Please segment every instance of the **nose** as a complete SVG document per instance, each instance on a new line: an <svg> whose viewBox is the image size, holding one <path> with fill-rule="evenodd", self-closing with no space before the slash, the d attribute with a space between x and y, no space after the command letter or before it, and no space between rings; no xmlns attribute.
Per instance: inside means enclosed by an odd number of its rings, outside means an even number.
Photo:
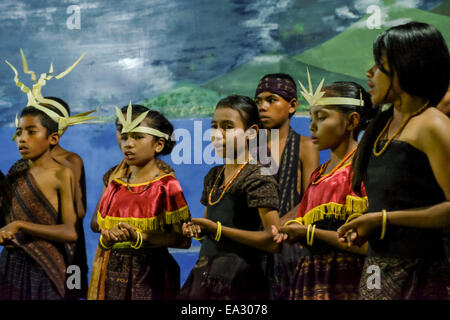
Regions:
<svg viewBox="0 0 450 320"><path fill-rule="evenodd" d="M269 103L268 102L263 100L264 101L259 102L257 105L258 108L258 112L263 112L267 111L269 107Z"/></svg>
<svg viewBox="0 0 450 320"><path fill-rule="evenodd" d="M309 125L309 129L311 132L315 132L317 129L317 127L315 121L311 120L310 127Z"/></svg>
<svg viewBox="0 0 450 320"><path fill-rule="evenodd" d="M132 139L128 134L126 138L127 139L122 139L122 144L124 148L129 149L133 148L134 146L134 139Z"/></svg>
<svg viewBox="0 0 450 320"><path fill-rule="evenodd" d="M211 140L214 141L219 140L219 141L223 139L224 135L221 129L212 129L211 134Z"/></svg>
<svg viewBox="0 0 450 320"><path fill-rule="evenodd" d="M376 67L375 63L366 73L366 76L367 78L371 78L373 76L374 70Z"/></svg>

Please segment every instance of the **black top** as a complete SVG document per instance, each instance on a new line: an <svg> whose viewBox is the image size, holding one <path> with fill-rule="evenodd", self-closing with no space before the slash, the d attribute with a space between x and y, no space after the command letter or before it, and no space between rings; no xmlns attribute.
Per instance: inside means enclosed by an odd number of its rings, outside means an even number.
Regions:
<svg viewBox="0 0 450 320"><path fill-rule="evenodd" d="M258 212L258 208L267 208L277 210L279 205L278 194L278 186L273 176L267 175L261 175L261 171L262 166L259 164L247 164L232 183L220 202L212 206L208 202L209 194L217 177L223 166L218 166L211 169L204 179L204 188L201 200L201 203L207 207L207 218L215 222L220 221L224 226L252 231L256 231L260 230L261 220ZM259 260L261 251L231 240L226 237L222 236L219 242L206 236L203 242L199 256L215 256L233 252L249 262L255 262L255 259ZM218 180L217 184L212 195L212 202L216 201L223 192L223 188L219 188L223 181L223 172Z"/></svg>
<svg viewBox="0 0 450 320"><path fill-rule="evenodd" d="M383 209L390 211L403 210L430 206L446 201L445 195L436 180L426 154L406 142L398 140L393 140L384 153L377 157L371 154L367 172L367 178L364 182L369 201L369 212L379 212ZM408 258L425 258L436 259L444 256L442 230L401 227L388 225L386 229L385 239L380 241L380 234L375 232L369 240L369 256L399 257ZM380 150L387 141L382 141L379 146Z"/></svg>

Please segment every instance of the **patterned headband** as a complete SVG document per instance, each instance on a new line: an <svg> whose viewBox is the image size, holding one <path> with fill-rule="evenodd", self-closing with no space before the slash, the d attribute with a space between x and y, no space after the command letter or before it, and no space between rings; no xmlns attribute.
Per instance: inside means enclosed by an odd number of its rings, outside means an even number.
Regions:
<svg viewBox="0 0 450 320"><path fill-rule="evenodd" d="M287 101L290 102L292 99L297 98L297 93L296 89L295 84L291 81L287 79L271 77L264 77L259 83L255 93L255 98L261 93L266 91L274 93L282 97Z"/></svg>

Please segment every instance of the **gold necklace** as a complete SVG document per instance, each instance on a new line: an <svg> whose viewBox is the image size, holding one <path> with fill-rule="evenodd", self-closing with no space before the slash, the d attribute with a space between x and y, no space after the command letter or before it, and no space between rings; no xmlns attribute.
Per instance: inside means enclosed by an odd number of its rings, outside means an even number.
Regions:
<svg viewBox="0 0 450 320"><path fill-rule="evenodd" d="M341 168L350 157L356 152L356 148L352 151L342 159L340 163L329 173L320 178L321 175L325 170L330 160L328 161L324 164L321 167L318 175L319 179L312 182L314 185L319 183L328 177L332 175Z"/></svg>
<svg viewBox="0 0 450 320"><path fill-rule="evenodd" d="M394 133L392 137L388 139L388 140L383 147L379 152L375 151L377 150L377 146L379 141L384 134L385 132L388 128L392 121L393 117L391 117L388 121L386 125L378 136L373 146L373 154L378 157L379 156L385 151L388 146L392 141L404 128L411 118L419 114L427 107L428 107L429 102L427 101L423 106L409 116L402 124L398 130Z"/></svg>
<svg viewBox="0 0 450 320"><path fill-rule="evenodd" d="M217 200L213 202L212 199L212 195L214 191L214 189L220 177L224 171L225 170L225 166L223 167L221 171L217 177L209 194L208 201L209 205L213 206L220 202L227 190L231 184L236 178L241 171L249 161L247 161L242 165L240 167L233 176L230 180L226 185L218 200Z"/></svg>

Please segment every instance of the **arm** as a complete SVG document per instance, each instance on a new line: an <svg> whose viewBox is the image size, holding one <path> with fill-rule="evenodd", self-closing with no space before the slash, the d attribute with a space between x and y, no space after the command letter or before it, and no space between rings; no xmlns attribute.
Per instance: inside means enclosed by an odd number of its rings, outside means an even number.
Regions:
<svg viewBox="0 0 450 320"><path fill-rule="evenodd" d="M97 214L99 206L101 200L106 187L103 187L102 193L97 203L96 208L91 219L90 226L91 230L95 233L99 233L100 232L98 223L97 222Z"/></svg>
<svg viewBox="0 0 450 320"><path fill-rule="evenodd" d="M303 194L308 186L311 175L315 169L319 166L319 153L317 149L313 144L311 139L302 135L300 145L300 156L299 154L300 159L301 175L301 190Z"/></svg>
<svg viewBox="0 0 450 320"><path fill-rule="evenodd" d="M271 226L274 225L278 226L279 220L277 211L266 208L257 208L264 227L264 231L249 231L230 227L222 226L222 236L226 236L232 240L254 248L269 252L279 252L279 244L275 243L272 239ZM217 231L217 223L214 222L208 219L196 218L192 218L192 223L200 225L201 229L200 235L203 234L208 234L214 238Z"/></svg>
<svg viewBox="0 0 450 320"><path fill-rule="evenodd" d="M394 225L415 228L442 229L450 229L450 166L448 166L448 160L450 157L450 120L440 113L437 113L437 115L424 120L420 130L417 135L417 140L413 143L427 155L434 175L445 196L447 201L432 206L391 212L387 212L387 225ZM341 241L345 241L346 234L352 233L350 244L360 245L366 241L371 233L382 226L382 212L372 212L364 215L342 226L338 231Z"/></svg>
<svg viewBox="0 0 450 320"><path fill-rule="evenodd" d="M153 247L168 247L186 249L190 247L191 243L191 239L182 235L181 228L181 224L175 224L171 226L173 230L169 232L160 230L154 230L142 232L142 241ZM128 241L135 242L137 241L137 235L136 228L126 223L122 222L115 227L109 230L102 230L103 243L107 246L111 246L115 243Z"/></svg>
<svg viewBox="0 0 450 320"><path fill-rule="evenodd" d="M73 242L77 240L76 224L77 218L73 205L73 175L71 170L67 168L59 170L56 174L57 180L59 185L57 187L60 199L61 215L61 224L55 225L45 225L33 223L26 221L15 220L2 229L0 229L11 232L14 234L20 230L33 236L52 241L61 242Z"/></svg>
<svg viewBox="0 0 450 320"><path fill-rule="evenodd" d="M300 225L296 223L293 223L278 229L273 227L272 231L273 235L273 240L278 243L285 241L292 244L293 243L301 241L306 241L308 226ZM367 243L361 247L350 247L345 243L340 242L338 239L337 232L335 231L325 230L316 228L314 232L313 241L320 240L338 249L349 252L362 255L366 255L368 247Z"/></svg>
<svg viewBox="0 0 450 320"><path fill-rule="evenodd" d="M284 225L287 221L292 220L296 218L298 213L298 209L300 204L299 202L297 205L288 212L282 217L280 219L280 225Z"/></svg>

